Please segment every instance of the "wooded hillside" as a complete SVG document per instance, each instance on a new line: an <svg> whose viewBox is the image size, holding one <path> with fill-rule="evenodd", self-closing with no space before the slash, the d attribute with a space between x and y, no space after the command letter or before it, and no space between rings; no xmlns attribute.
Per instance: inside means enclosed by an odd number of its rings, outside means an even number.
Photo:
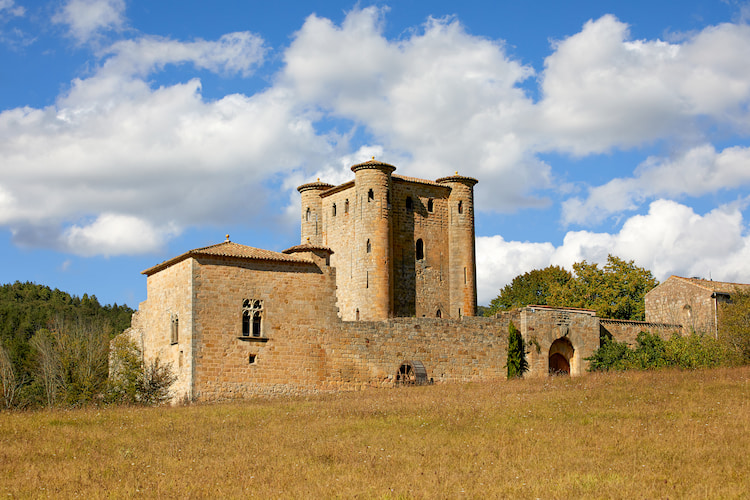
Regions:
<svg viewBox="0 0 750 500"><path fill-rule="evenodd" d="M95 295L79 297L50 287L29 282L0 285L0 382L3 387L3 406L37 406L50 398L44 389L44 347L63 347L62 340L69 341L64 350L71 355L78 349L89 348L89 343L79 335L83 331L89 340L96 339L96 345L108 345L109 340L129 327L133 310L125 305L101 305ZM83 360L68 359L67 373L58 374L62 381L66 379L80 390L84 390L76 380L73 372L83 365ZM97 366L101 367L90 375L86 392L99 385L97 378L106 379L106 350L103 361L97 360ZM55 359L56 363L65 363L65 359ZM54 353L59 358L61 353Z"/></svg>

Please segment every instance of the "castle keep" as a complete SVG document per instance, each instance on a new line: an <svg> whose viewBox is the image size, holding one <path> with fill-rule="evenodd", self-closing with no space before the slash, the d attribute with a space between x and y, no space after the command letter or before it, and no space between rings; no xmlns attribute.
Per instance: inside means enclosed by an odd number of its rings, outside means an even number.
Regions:
<svg viewBox="0 0 750 500"><path fill-rule="evenodd" d="M396 317L422 317L455 318L475 315L477 298L476 286L473 187L478 180L457 175L430 181L393 175L395 166L377 161L373 160L353 166L354 180L338 186L317 182L300 186L302 215L301 226L302 243L332 249L331 265L337 272L337 303L341 319L372 321Z"/></svg>
<svg viewBox="0 0 750 500"><path fill-rule="evenodd" d="M476 317L476 280L473 189L478 180L457 174L432 181L394 175L395 167L374 159L353 166L354 180L335 186L320 181L301 185L301 243L280 253L241 245L230 241L192 250L143 271L147 278L147 300L141 303L126 334L138 344L146 361L157 358L170 364L178 378L172 387L173 399L206 400L248 397L258 394L284 394L390 386L403 382L436 382L505 379L508 327L512 320L530 347L528 376L546 376L551 372L581 375L603 334L630 341L645 327L668 333L680 327L675 325L600 320L592 310L530 306L490 318Z"/></svg>

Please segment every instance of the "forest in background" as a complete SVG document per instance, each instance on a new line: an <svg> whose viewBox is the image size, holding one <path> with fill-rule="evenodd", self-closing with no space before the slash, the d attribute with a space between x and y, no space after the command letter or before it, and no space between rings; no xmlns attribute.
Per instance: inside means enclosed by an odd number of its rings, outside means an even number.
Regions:
<svg viewBox="0 0 750 500"><path fill-rule="evenodd" d="M43 285L27 282L0 285L0 384L3 390L0 401L5 408L30 408L55 404L78 405L88 402L101 395L107 380L109 341L129 327L133 310L126 305L101 305L95 295L85 294L80 297Z"/></svg>

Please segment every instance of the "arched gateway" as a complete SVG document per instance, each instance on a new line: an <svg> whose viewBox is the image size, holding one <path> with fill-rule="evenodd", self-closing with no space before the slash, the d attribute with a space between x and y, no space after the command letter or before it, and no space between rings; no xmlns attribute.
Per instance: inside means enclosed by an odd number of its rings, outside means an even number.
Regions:
<svg viewBox="0 0 750 500"><path fill-rule="evenodd" d="M551 375L570 375L571 371L570 364L574 354L574 349L570 341L566 338L560 338L554 341L549 349L548 368L548 373Z"/></svg>

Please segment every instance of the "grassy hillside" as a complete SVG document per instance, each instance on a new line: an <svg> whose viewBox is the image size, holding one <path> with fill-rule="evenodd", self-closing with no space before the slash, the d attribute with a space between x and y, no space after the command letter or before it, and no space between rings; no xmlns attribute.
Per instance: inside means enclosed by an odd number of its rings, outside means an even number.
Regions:
<svg viewBox="0 0 750 500"><path fill-rule="evenodd" d="M750 367L690 371L663 371L592 374L577 378L557 378L403 388L297 398L166 408L121 408L0 414L0 497L114 497L223 498L227 497L490 498L745 498L750 488Z"/></svg>

